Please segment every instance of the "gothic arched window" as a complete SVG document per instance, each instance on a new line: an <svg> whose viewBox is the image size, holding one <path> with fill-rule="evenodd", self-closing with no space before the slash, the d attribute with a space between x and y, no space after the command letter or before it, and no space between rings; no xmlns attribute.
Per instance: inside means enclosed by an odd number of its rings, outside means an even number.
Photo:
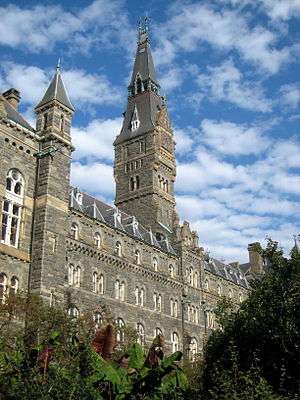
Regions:
<svg viewBox="0 0 300 400"><path fill-rule="evenodd" d="M93 291L94 293L98 293L98 275L96 271L95 273L94 271L92 280L93 286Z"/></svg>
<svg viewBox="0 0 300 400"><path fill-rule="evenodd" d="M141 263L141 255L139 250L135 250L135 263L138 265L142 264Z"/></svg>
<svg viewBox="0 0 300 400"><path fill-rule="evenodd" d="M142 93L143 89L143 84L141 79L139 75L137 75L136 80L136 92L137 94Z"/></svg>
<svg viewBox="0 0 300 400"><path fill-rule="evenodd" d="M121 257L122 253L122 246L120 242L118 240L115 245L115 254L120 257Z"/></svg>
<svg viewBox="0 0 300 400"><path fill-rule="evenodd" d="M171 335L172 352L173 353L177 351L178 351L179 347L179 338L177 333L175 332L174 331Z"/></svg>
<svg viewBox="0 0 300 400"><path fill-rule="evenodd" d="M98 328L102 325L103 321L102 315L99 311L95 312L93 316L93 320L95 324L95 329L100 329Z"/></svg>
<svg viewBox="0 0 300 400"><path fill-rule="evenodd" d="M79 236L79 230L78 226L74 221L71 226L71 237L76 240L78 240Z"/></svg>
<svg viewBox="0 0 300 400"><path fill-rule="evenodd" d="M125 283L123 280L120 285L119 294L119 298L121 301L125 301Z"/></svg>
<svg viewBox="0 0 300 400"><path fill-rule="evenodd" d="M193 285L196 289L198 286L198 273L197 270L194 274Z"/></svg>
<svg viewBox="0 0 300 400"><path fill-rule="evenodd" d="M169 266L169 273L171 278L174 278L175 273L174 272L174 267L171 263Z"/></svg>
<svg viewBox="0 0 300 400"><path fill-rule="evenodd" d="M24 180L20 172L15 169L11 169L8 173L6 179L6 189L3 202L2 211L1 242L11 246L18 247L20 229L21 221L21 214L24 198Z"/></svg>
<svg viewBox="0 0 300 400"><path fill-rule="evenodd" d="M158 327L156 327L154 331L154 336L155 338L160 335L162 336L163 335L162 330Z"/></svg>
<svg viewBox="0 0 300 400"><path fill-rule="evenodd" d="M101 246L101 236L99 232L96 232L94 235L94 245L98 248L102 247Z"/></svg>
<svg viewBox="0 0 300 400"><path fill-rule="evenodd" d="M118 343L120 343L124 342L125 336L124 331L125 323L123 319L121 318L117 318L115 322L117 328L116 331L116 338Z"/></svg>
<svg viewBox="0 0 300 400"><path fill-rule="evenodd" d="M103 294L104 292L104 277L102 273L99 277L98 288L98 290L99 294Z"/></svg>
<svg viewBox="0 0 300 400"><path fill-rule="evenodd" d="M143 346L145 343L145 330L143 324L139 323L138 322L136 327L137 331L137 336L138 334L137 340L139 344Z"/></svg>
<svg viewBox="0 0 300 400"><path fill-rule="evenodd" d="M114 295L115 299L119 300L120 298L120 282L121 281L117 280L116 279L114 287L115 297Z"/></svg>

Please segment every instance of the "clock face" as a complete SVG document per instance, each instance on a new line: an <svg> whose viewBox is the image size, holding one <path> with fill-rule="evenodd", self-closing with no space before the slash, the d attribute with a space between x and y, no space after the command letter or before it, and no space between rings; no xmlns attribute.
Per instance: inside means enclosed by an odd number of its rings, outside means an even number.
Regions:
<svg viewBox="0 0 300 400"><path fill-rule="evenodd" d="M164 148L171 153L173 152L174 148L173 140L172 140L171 136L164 132L161 134L162 142L162 147Z"/></svg>

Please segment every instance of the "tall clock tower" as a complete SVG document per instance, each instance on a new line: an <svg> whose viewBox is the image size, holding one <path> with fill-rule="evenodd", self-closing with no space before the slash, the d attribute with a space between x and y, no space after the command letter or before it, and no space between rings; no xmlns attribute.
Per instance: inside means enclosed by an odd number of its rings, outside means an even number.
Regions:
<svg viewBox="0 0 300 400"><path fill-rule="evenodd" d="M115 151L114 173L116 184L116 194L115 205L129 214L136 216L140 223L156 234L157 238L172 237L175 225L178 219L175 208L174 183L176 175L175 144L166 106L164 99L160 96L160 86L157 80L150 47L148 28L146 23L139 25L137 49L132 76L128 89L128 100L122 128L114 143Z"/></svg>

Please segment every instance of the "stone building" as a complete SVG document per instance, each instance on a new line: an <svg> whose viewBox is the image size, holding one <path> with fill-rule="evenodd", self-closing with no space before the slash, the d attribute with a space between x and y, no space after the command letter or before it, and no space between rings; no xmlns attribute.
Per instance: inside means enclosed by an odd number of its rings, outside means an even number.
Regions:
<svg viewBox="0 0 300 400"><path fill-rule="evenodd" d="M186 221L180 224L175 205L174 186L176 175L175 143L165 101L161 96L150 49L147 29L142 26L139 30L136 56L131 80L128 89L128 100L122 129L114 142L115 152L114 172L116 184L115 206L108 205L70 185L70 165L73 152L71 126L74 109L65 89L59 67L41 102L36 107L36 128L31 127L17 110L21 94L12 88L0 96L0 197L1 219L0 268L0 300L4 301L6 293L20 289L38 293L48 302L64 304L70 315L75 317L88 310L93 312L96 324L101 321L103 305L107 307L121 328L124 324L137 328L139 341L149 343L157 333L163 333L170 350L182 348L192 356L200 351L206 336L215 325L213 307L220 296L225 295L240 303L246 296L250 285L238 264L228 265L208 257L198 243L198 236Z"/></svg>

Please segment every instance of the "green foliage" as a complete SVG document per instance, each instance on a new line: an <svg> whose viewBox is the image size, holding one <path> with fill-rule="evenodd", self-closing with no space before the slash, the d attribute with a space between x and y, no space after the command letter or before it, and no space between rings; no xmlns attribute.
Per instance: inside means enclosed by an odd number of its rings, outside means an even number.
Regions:
<svg viewBox="0 0 300 400"><path fill-rule="evenodd" d="M77 320L71 319L63 310L50 308L44 305L38 297L27 298L23 295L9 299L5 305L0 305L0 333L0 399L15 400L35 400L39 399L48 400L64 399L73 400L77 399L90 400L129 400L142 399L146 400L165 399L181 399L188 388L187 379L178 364L182 356L179 351L168 357L163 357L162 348L157 352L158 344L164 342L156 340L151 349L155 362L152 366L142 346L137 343L128 343L110 357L104 359L107 348L107 344L111 345L111 327L100 330L95 343L95 334L91 316L85 316ZM24 329L24 312L28 315ZM99 352L100 348L103 353L103 358Z"/></svg>
<svg viewBox="0 0 300 400"><path fill-rule="evenodd" d="M198 385L201 389L203 399L299 399L300 387L300 258L297 249L293 249L290 259L285 258L277 243L269 239L266 249L261 250L261 254L268 263L270 271L260 280L253 282L253 288L247 300L236 310L227 302L223 301L217 308L218 320L222 328L211 335L206 346L202 373L198 380Z"/></svg>

